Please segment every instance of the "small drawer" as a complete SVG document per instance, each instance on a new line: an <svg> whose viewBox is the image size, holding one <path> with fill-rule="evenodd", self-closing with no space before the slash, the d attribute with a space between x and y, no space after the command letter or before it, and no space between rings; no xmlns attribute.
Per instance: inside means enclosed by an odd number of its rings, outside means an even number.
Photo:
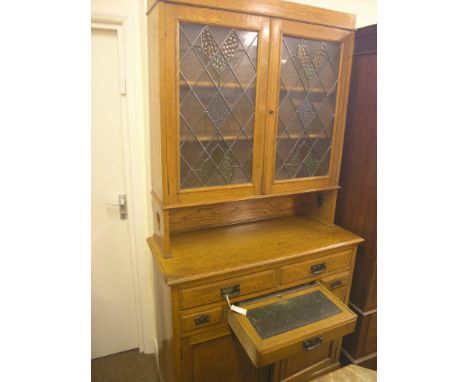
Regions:
<svg viewBox="0 0 468 382"><path fill-rule="evenodd" d="M346 287L347 287L350 273L348 272L343 272L345 273L341 273L334 275L328 276L321 279L320 280L320 281L325 287L333 292L341 288Z"/></svg>
<svg viewBox="0 0 468 382"><path fill-rule="evenodd" d="M341 252L307 261L286 266L281 268L281 284L286 284L297 281L306 281L319 278L323 275L336 270L350 266L352 251L348 249L348 251Z"/></svg>
<svg viewBox="0 0 468 382"><path fill-rule="evenodd" d="M185 315L181 315L181 328L183 332L187 332L219 323L223 321L226 321L226 317L224 317L223 312L225 310L223 306L219 306L214 308L205 310L201 312L190 314Z"/></svg>
<svg viewBox="0 0 468 382"><path fill-rule="evenodd" d="M275 284L275 270L268 270L270 271L261 272L254 274L225 280L210 284L184 289L181 292L181 305L182 309L223 301L225 300L224 294L228 294L229 298L234 300L238 297L269 289L274 288Z"/></svg>
<svg viewBox="0 0 468 382"><path fill-rule="evenodd" d="M357 315L320 283L315 284L303 287L298 287L278 293L274 293L263 298L256 298L237 304L248 310L246 316L228 310L228 323L256 367L262 367L295 355L310 352L329 342L341 337L354 331Z"/></svg>
<svg viewBox="0 0 468 382"><path fill-rule="evenodd" d="M331 291L334 295L338 297L340 300L344 302L345 300L346 293L347 291L347 287L343 287L341 288L335 289Z"/></svg>

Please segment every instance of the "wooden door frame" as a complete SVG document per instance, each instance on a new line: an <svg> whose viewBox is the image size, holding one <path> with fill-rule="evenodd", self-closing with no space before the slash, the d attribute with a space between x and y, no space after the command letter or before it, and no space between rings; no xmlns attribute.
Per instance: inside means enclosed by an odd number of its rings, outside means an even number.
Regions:
<svg viewBox="0 0 468 382"><path fill-rule="evenodd" d="M338 186L341 155L346 117L347 99L348 98L352 56L354 44L354 32L350 31L323 26L307 24L299 22L280 19L273 19L271 23L268 92L268 109L265 140L264 193L269 194L319 189ZM275 180L276 162L276 143L279 114L279 91L280 87L282 38L284 31L290 36L341 43L341 52L337 90L337 98L335 106L335 114L328 175L280 180Z"/></svg>
<svg viewBox="0 0 468 382"><path fill-rule="evenodd" d="M145 153L141 153L137 137L142 134L139 130L137 103L137 86L135 76L136 65L132 53L134 49L128 37L130 33L129 17L102 14L91 14L91 29L116 31L119 59L119 67L122 125L122 134L124 159L124 174L127 195L131 270L135 301L138 343L140 352L151 353L156 351L154 343L155 330L154 291L147 286L153 283L147 280L153 277L153 269L145 265L148 254L146 246L146 240L149 230L147 223L148 199L140 196L146 196L146 179L141 169L145 164Z"/></svg>
<svg viewBox="0 0 468 382"><path fill-rule="evenodd" d="M268 17L215 9L201 8L182 5L166 4L164 17L164 45L166 53L165 64L168 69L166 73L166 86L165 93L167 101L166 118L163 128L163 135L167 139L166 161L168 165L168 188L169 204L208 202L213 200L222 201L234 198L243 198L262 194L264 121L266 110L267 75L268 68L270 21ZM189 189L180 189L180 151L179 147L180 135L179 104L179 22L185 22L257 31L258 35L257 39L256 102L254 135L252 161L252 178L250 183L246 183L205 187L200 187Z"/></svg>

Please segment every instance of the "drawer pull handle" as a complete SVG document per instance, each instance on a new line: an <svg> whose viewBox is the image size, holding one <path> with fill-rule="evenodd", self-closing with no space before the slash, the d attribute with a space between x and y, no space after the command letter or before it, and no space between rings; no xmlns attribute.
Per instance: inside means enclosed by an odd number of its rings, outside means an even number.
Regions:
<svg viewBox="0 0 468 382"><path fill-rule="evenodd" d="M195 317L194 318L195 325L202 325L210 322L210 316L207 314L202 314L202 315Z"/></svg>
<svg viewBox="0 0 468 382"><path fill-rule="evenodd" d="M321 263L319 264L318 264L311 266L311 271L313 275L319 274L325 271L326 269L326 263Z"/></svg>
<svg viewBox="0 0 468 382"><path fill-rule="evenodd" d="M223 288L220 289L220 294L223 299L227 296L231 298L232 297L240 295L240 284L237 284L235 285Z"/></svg>
<svg viewBox="0 0 468 382"><path fill-rule="evenodd" d="M323 341L323 337L322 336L318 336L308 340L304 341L303 343L303 347L305 351L309 351L316 348L321 345Z"/></svg>
<svg viewBox="0 0 468 382"><path fill-rule="evenodd" d="M335 281L334 281L330 283L330 287L333 289L336 289L342 286L342 284L341 280L337 280Z"/></svg>

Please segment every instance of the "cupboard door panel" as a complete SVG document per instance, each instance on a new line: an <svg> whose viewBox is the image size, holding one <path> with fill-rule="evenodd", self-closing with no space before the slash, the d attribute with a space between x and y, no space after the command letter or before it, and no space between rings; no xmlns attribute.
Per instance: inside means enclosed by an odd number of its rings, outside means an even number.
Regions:
<svg viewBox="0 0 468 382"><path fill-rule="evenodd" d="M211 330L204 333L186 338L182 340L183 374L183 382L205 382L209 381L238 382L240 381L251 382L263 381L268 369L256 369L239 343L231 334L227 326L225 327Z"/></svg>
<svg viewBox="0 0 468 382"><path fill-rule="evenodd" d="M352 51L353 32L280 20L272 20L271 38L267 132L267 148L265 166L265 188L268 193L284 192L337 186L339 165L341 154Z"/></svg>
<svg viewBox="0 0 468 382"><path fill-rule="evenodd" d="M166 128L168 142L169 196L173 203L195 202L248 196L260 193L263 157L263 129L266 103L265 99L269 30L269 18L206 9L181 6L177 7L168 5L166 23L167 33L166 46L170 53L167 57L167 67L176 69L168 71L167 93L171 102Z"/></svg>
<svg viewBox="0 0 468 382"><path fill-rule="evenodd" d="M295 380L298 376L304 377L308 374L316 372L318 370L328 366L332 363L333 353L337 342L328 342L321 345L317 348L308 352L303 352L287 358L282 361L282 367L281 380L284 381Z"/></svg>

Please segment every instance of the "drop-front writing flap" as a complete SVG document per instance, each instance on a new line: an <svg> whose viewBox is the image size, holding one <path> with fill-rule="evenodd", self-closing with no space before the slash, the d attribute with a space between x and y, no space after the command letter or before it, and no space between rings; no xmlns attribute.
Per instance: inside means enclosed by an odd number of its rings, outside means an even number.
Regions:
<svg viewBox="0 0 468 382"><path fill-rule="evenodd" d="M330 341L352 332L355 326L357 316L342 302L319 283L312 285L297 287L240 303L243 308L247 309L247 316L241 315L232 311L228 311L228 320L229 324L245 350L256 367L261 367L302 352L309 351Z"/></svg>

